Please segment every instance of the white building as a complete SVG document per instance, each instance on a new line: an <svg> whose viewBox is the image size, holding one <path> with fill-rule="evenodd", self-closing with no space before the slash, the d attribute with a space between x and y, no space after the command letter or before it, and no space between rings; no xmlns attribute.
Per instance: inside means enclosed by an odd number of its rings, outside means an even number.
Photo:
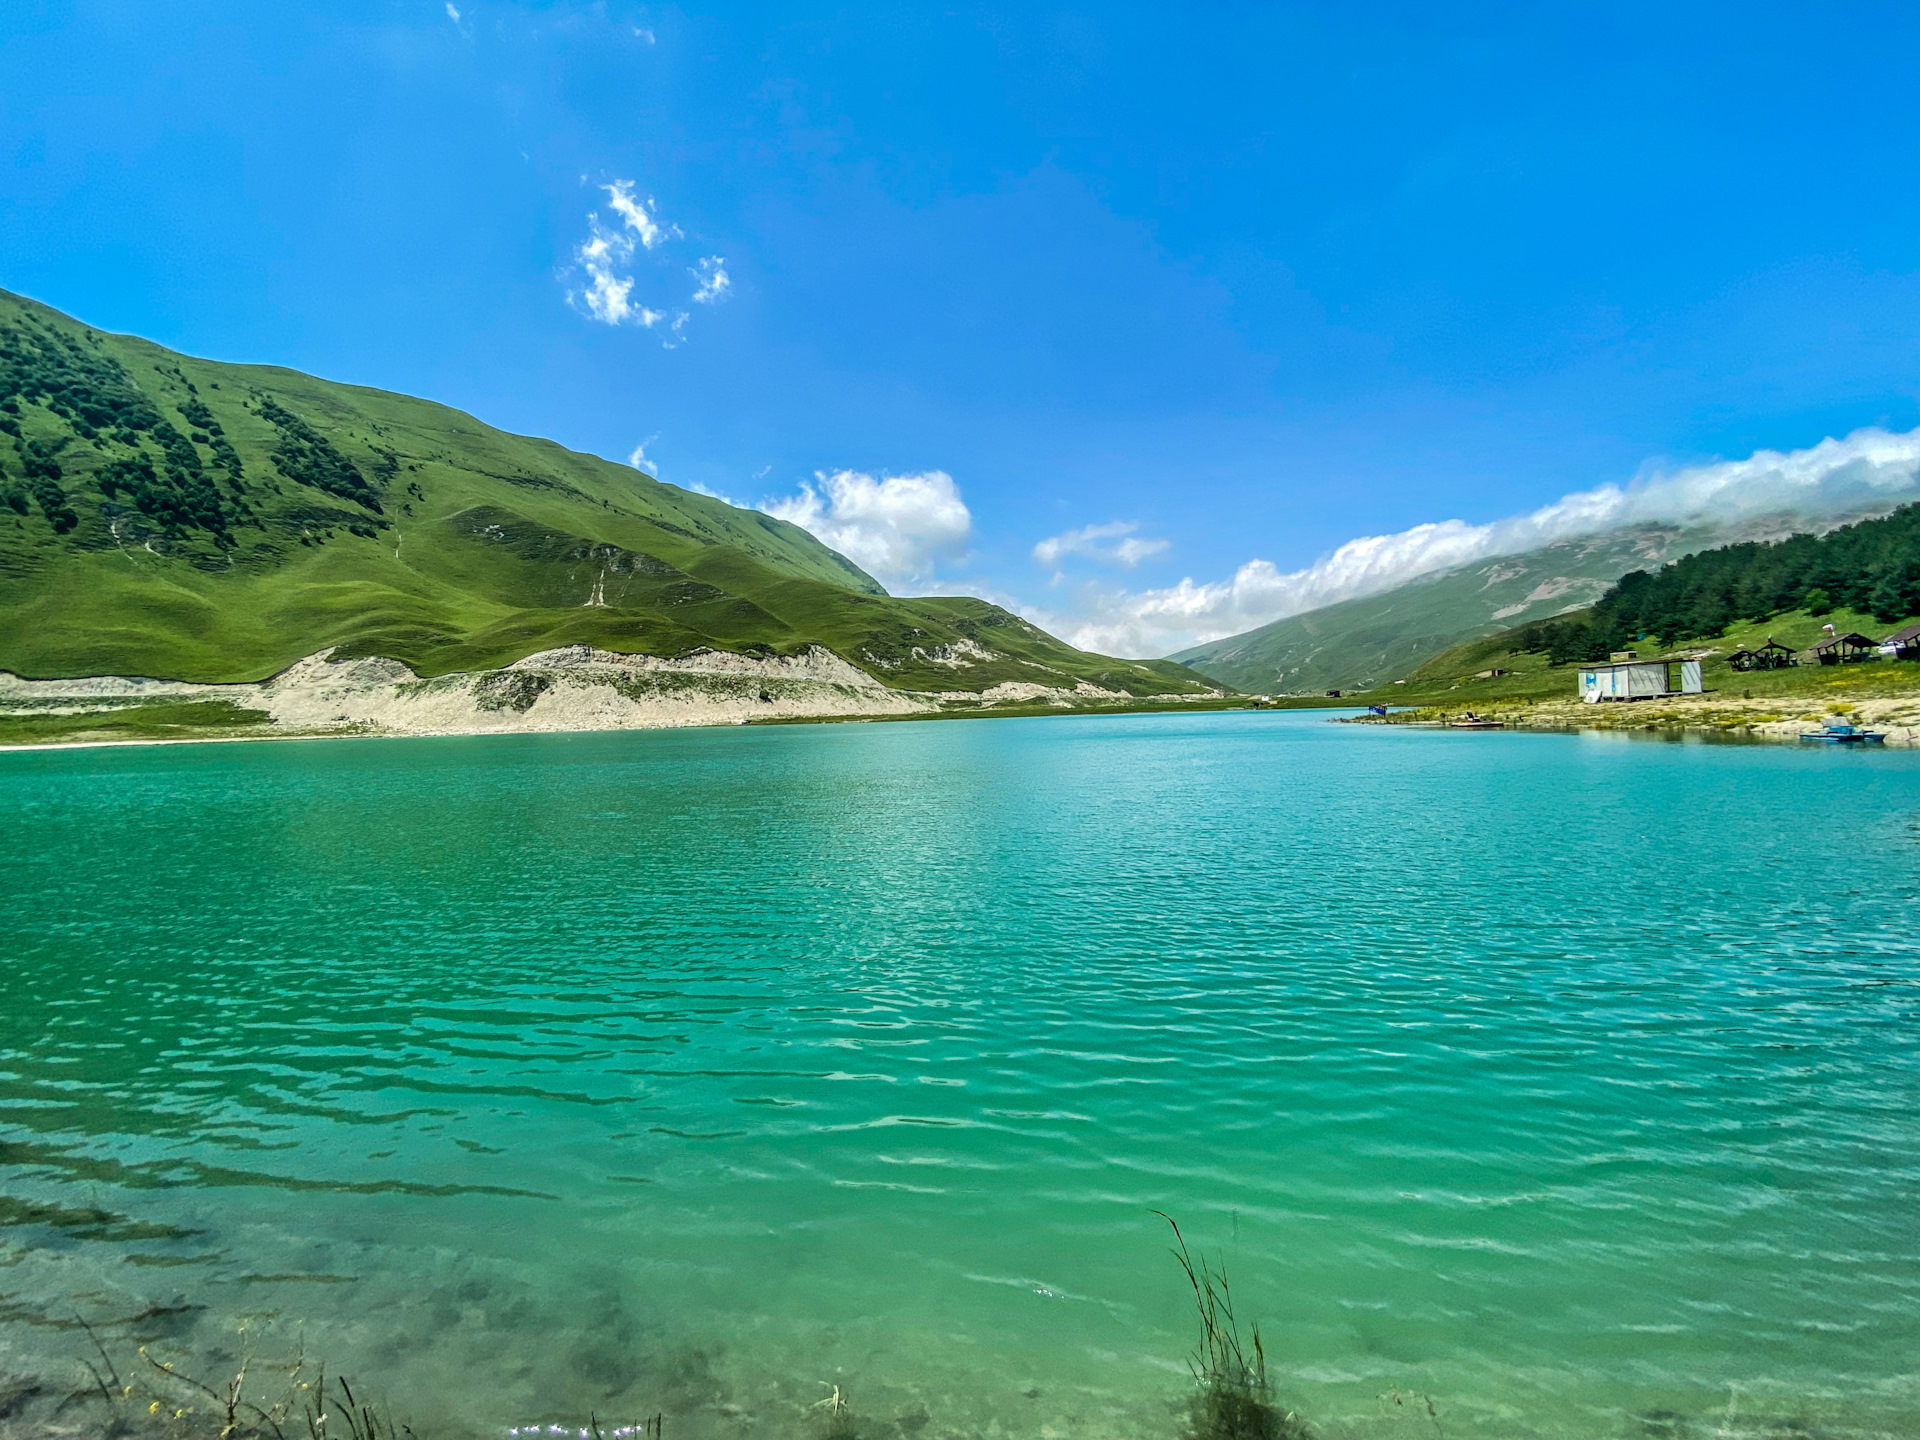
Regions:
<svg viewBox="0 0 1920 1440"><path fill-rule="evenodd" d="M1616 652L1609 662L1585 665L1579 669L1579 697L1588 704L1608 700L1637 700L1679 694L1703 694L1702 661L1698 659L1672 660L1664 659L1640 660L1631 652Z"/></svg>

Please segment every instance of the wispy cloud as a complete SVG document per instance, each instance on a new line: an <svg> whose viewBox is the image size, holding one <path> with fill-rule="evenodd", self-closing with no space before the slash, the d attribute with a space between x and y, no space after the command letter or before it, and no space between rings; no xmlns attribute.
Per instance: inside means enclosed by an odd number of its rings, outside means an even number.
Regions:
<svg viewBox="0 0 1920 1440"><path fill-rule="evenodd" d="M649 206L657 207L657 203L650 196L643 200L635 196L633 181L619 180L603 187L609 197L608 206L621 217L626 227L635 234L646 249L652 250L668 237L670 230L659 222L656 214L650 213ZM677 228L670 233L678 234Z"/></svg>
<svg viewBox="0 0 1920 1440"><path fill-rule="evenodd" d="M731 288L731 281L724 267L724 258L719 256L708 256L699 260L691 272L696 278L697 286L692 296L693 302L707 304L716 303L725 298Z"/></svg>
<svg viewBox="0 0 1920 1440"><path fill-rule="evenodd" d="M1706 519L1730 521L1783 513L1817 519L1920 496L1920 430L1898 435L1871 427L1794 452L1761 451L1746 459L1664 470L1651 466L1632 482L1577 492L1532 512L1480 525L1454 520L1423 524L1395 534L1356 538L1302 570L1283 571L1265 559L1251 559L1227 579L1199 584L1187 577L1174 586L1135 592L1093 586L1083 592L1077 614L1032 617L1085 648L1121 655L1162 655L1336 602L1385 591L1423 574L1639 523L1679 523Z"/></svg>
<svg viewBox="0 0 1920 1440"><path fill-rule="evenodd" d="M574 261L585 277L585 284L568 292L568 300L595 320L610 325L632 324L649 330L669 320L665 346L674 349L681 343L688 313L659 311L632 299L636 279L630 271L637 247L648 251L681 234L679 229L660 220L656 201L637 197L632 180L617 180L600 188L608 195L607 206L616 218L611 224L598 212L588 215L588 238L574 251Z"/></svg>
<svg viewBox="0 0 1920 1440"><path fill-rule="evenodd" d="M445 5L445 11L449 18L457 25L461 22L462 16L460 11L449 0Z"/></svg>
<svg viewBox="0 0 1920 1440"><path fill-rule="evenodd" d="M575 251L575 259L588 276L585 288L569 295L575 302L583 305L592 318L606 324L618 325L633 319L645 325L653 322L639 318L648 313L644 307L635 307L630 298L634 283L633 276L622 272L632 256L633 242L622 233L608 229L597 215L589 216L589 238Z"/></svg>
<svg viewBox="0 0 1920 1440"><path fill-rule="evenodd" d="M803 483L797 496L771 500L760 507L768 513L803 527L899 593L925 593L939 558L961 556L972 535L972 517L952 477L943 471L878 477L860 472L845 470L816 475L814 483Z"/></svg>
<svg viewBox="0 0 1920 1440"><path fill-rule="evenodd" d="M1117 564L1130 568L1170 548L1170 542L1164 539L1146 539L1135 536L1139 526L1132 522L1113 521L1104 524L1088 526L1043 539L1035 545L1032 552L1036 562L1056 570L1067 556L1072 555L1102 563Z"/></svg>
<svg viewBox="0 0 1920 1440"><path fill-rule="evenodd" d="M646 447L654 443L659 437L657 432L648 436L636 445L626 460L629 465L656 479L660 479L660 472L656 462L646 454Z"/></svg>
<svg viewBox="0 0 1920 1440"><path fill-rule="evenodd" d="M643 27L633 27L633 34L645 44L652 45L656 43L656 35L652 29Z"/></svg>

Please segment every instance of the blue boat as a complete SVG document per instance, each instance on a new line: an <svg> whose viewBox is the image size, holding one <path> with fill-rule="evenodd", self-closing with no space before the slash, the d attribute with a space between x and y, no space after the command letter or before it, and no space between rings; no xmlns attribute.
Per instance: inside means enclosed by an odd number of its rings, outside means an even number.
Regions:
<svg viewBox="0 0 1920 1440"><path fill-rule="evenodd" d="M1860 730L1851 725L1830 724L1817 731L1802 732L1799 737L1802 742L1828 743L1846 745L1876 745L1884 743L1885 737L1884 733Z"/></svg>

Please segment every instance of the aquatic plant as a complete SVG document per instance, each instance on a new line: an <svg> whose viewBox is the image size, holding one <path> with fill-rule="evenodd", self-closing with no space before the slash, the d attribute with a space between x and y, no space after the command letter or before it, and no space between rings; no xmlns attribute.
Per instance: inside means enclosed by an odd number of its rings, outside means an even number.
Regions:
<svg viewBox="0 0 1920 1440"><path fill-rule="evenodd" d="M826 1411L825 1440L854 1440L857 1429L853 1413L839 1385L832 1385L830 1397L815 1404L814 1409Z"/></svg>
<svg viewBox="0 0 1920 1440"><path fill-rule="evenodd" d="M327 1376L322 1372L309 1395L304 1413L309 1440L397 1440L401 1436L410 1436L414 1433L404 1425L396 1427L390 1416L382 1417L371 1406L356 1400L345 1377L334 1377L344 1404L329 1405L327 1397ZM222 1440L230 1433L222 1430Z"/></svg>
<svg viewBox="0 0 1920 1440"><path fill-rule="evenodd" d="M1422 1392L1401 1390L1395 1386L1376 1397L1382 1408L1383 1414L1388 1413L1386 1408L1389 1404L1400 1412L1410 1408L1416 1416L1423 1412L1438 1440L1445 1440L1445 1434L1440 1420L1438 1408L1433 1398Z"/></svg>
<svg viewBox="0 0 1920 1440"><path fill-rule="evenodd" d="M609 1430L601 1427L596 1414L589 1414L589 1431L581 1433L591 1436L591 1440L642 1440L662 1440L664 1429L664 1413L657 1413L649 1419ZM509 1436L539 1436L545 1433L566 1433L559 1427L549 1426L544 1433L538 1424L522 1428L517 1427L509 1431Z"/></svg>
<svg viewBox="0 0 1920 1440"><path fill-rule="evenodd" d="M1308 1428L1291 1412L1282 1412L1274 1402L1258 1323L1250 1324L1247 1341L1243 1339L1226 1272L1192 1256L1177 1222L1163 1212L1155 1211L1171 1227L1178 1246L1173 1252L1192 1289L1200 1323L1200 1341L1188 1362L1197 1386L1189 1408L1190 1440L1307 1440Z"/></svg>
<svg viewBox="0 0 1920 1440"><path fill-rule="evenodd" d="M97 1394L105 1409L99 1433L110 1436L166 1436L170 1440L299 1440L304 1433L305 1440L400 1440L415 1433L356 1398L345 1378L309 1370L303 1356L281 1364L259 1364L249 1349L230 1379L214 1385L179 1369L176 1362L157 1358L145 1344L135 1352L146 1369L124 1380L110 1353L88 1321L78 1319L100 1361L81 1361L93 1381L92 1389L78 1391L59 1406L56 1415ZM257 1370L282 1376L248 1399L249 1373Z"/></svg>

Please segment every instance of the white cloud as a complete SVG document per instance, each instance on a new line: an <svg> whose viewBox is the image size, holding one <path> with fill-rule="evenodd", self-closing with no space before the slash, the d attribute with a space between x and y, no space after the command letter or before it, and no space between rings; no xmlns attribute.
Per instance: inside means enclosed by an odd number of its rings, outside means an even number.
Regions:
<svg viewBox="0 0 1920 1440"><path fill-rule="evenodd" d="M588 265L590 284L580 295L590 315L604 323L618 325L634 313L628 299L633 283L632 279L615 276L603 268Z"/></svg>
<svg viewBox="0 0 1920 1440"><path fill-rule="evenodd" d="M658 440L658 432L648 436L634 447L627 459L629 465L656 479L660 478L660 472L656 463L646 453L646 447Z"/></svg>
<svg viewBox="0 0 1920 1440"><path fill-rule="evenodd" d="M568 300L594 319L610 325L633 324L649 329L669 320L669 332L661 343L670 350L682 343L689 312L656 310L631 299L636 280L630 270L637 246L650 251L670 239L681 238L681 230L659 220L656 201L636 197L632 180L617 180L601 187L608 195L607 207L617 215L619 224L611 227L598 213L588 215L589 236L574 252L574 261L586 275L586 285L568 292ZM719 271L715 298L729 286L724 271Z"/></svg>
<svg viewBox="0 0 1920 1440"><path fill-rule="evenodd" d="M648 28L634 27L633 34L647 44L652 45L656 43L656 36L654 31Z"/></svg>
<svg viewBox="0 0 1920 1440"><path fill-rule="evenodd" d="M1037 562L1057 570L1065 556L1074 555L1104 563L1116 563L1129 568L1170 548L1168 540L1136 538L1137 523L1115 521L1099 525L1092 525L1044 539L1035 545L1032 553Z"/></svg>
<svg viewBox="0 0 1920 1440"><path fill-rule="evenodd" d="M603 187L609 197L608 204L622 219L626 227L637 235L642 245L649 250L654 249L671 234L678 235L677 228L664 227L648 209L651 204L657 211L657 203L650 197L643 201L634 196L633 181L618 180Z"/></svg>
<svg viewBox="0 0 1920 1440"><path fill-rule="evenodd" d="M444 5L447 16L457 25L462 19L461 12L450 1Z"/></svg>
<svg viewBox="0 0 1920 1440"><path fill-rule="evenodd" d="M724 299L731 288L731 281L724 267L724 257L711 256L700 259L692 272L698 282L692 298L695 303L712 304Z"/></svg>
<svg viewBox="0 0 1920 1440"><path fill-rule="evenodd" d="M572 293L569 298L584 306L591 317L603 323L617 325L633 320L646 326L655 323L644 306L637 307L629 300L635 279L623 271L633 252L633 242L620 232L608 230L596 216L589 216L589 238L575 251L575 259L586 272L587 283L584 289Z"/></svg>
<svg viewBox="0 0 1920 1440"><path fill-rule="evenodd" d="M1086 591L1079 616L1031 616L1082 647L1123 655L1160 655L1333 603L1386 590L1426 573L1638 523L1736 520L1784 512L1818 519L1920 495L1920 430L1898 435L1870 427L1793 452L1761 451L1744 460L1687 467L1669 472L1650 468L1634 481L1571 494L1534 512L1480 525L1453 520L1424 524L1399 533L1351 540L1310 566L1286 573L1264 559L1249 560L1228 579L1203 584L1184 578L1175 586L1138 592L1093 588Z"/></svg>
<svg viewBox="0 0 1920 1440"><path fill-rule="evenodd" d="M764 502L760 508L806 529L889 586L917 590L931 583L937 559L961 554L972 535L972 518L953 479L943 471L881 477L844 470L816 476L816 484L802 484L800 495Z"/></svg>

